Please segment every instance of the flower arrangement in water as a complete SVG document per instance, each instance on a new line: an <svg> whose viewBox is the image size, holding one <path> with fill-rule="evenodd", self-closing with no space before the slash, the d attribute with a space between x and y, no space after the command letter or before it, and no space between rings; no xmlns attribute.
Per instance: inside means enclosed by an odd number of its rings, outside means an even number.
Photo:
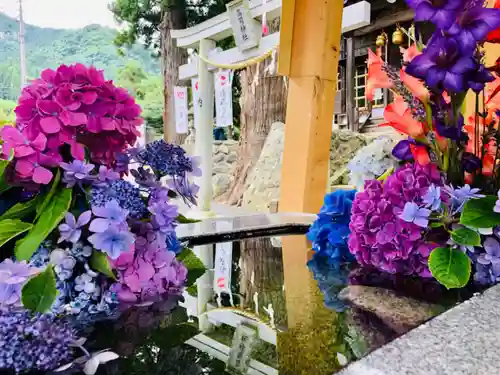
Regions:
<svg viewBox="0 0 500 375"><path fill-rule="evenodd" d="M3 259L0 264L0 368L13 370L18 373L30 370L48 371L71 361L75 354L84 353L94 368L95 360L82 346L79 337L85 327L104 319L116 319L129 307L151 305L181 295L187 286L189 272L191 283L204 271L201 262L178 242L175 233L176 226L187 221L178 211L175 199L182 199L189 204L196 204L197 186L192 183L192 177L200 174L197 160L186 155L181 147L157 141L142 148L132 148L140 132L140 108L126 90L114 86L112 81L106 81L102 71L76 64L42 72L41 77L24 88L16 110L16 125L3 127L1 131L4 160L0 160L0 248Z"/></svg>
<svg viewBox="0 0 500 375"><path fill-rule="evenodd" d="M407 5L415 11L415 21L429 21L434 24L434 34L424 43L417 23L414 44L403 52L402 68L395 69L382 60L380 52L369 51L366 96L371 99L375 89L388 88L394 95L394 101L385 108L383 126L390 126L406 136L393 148L392 153L400 162L397 167L378 172L379 176L365 181L361 192L338 191L327 197L318 219L309 232L315 256L327 256L331 263L348 263L354 257L359 266L393 274L435 279L448 288L461 288L471 283L487 286L500 281L500 168L498 144L500 137L500 69L498 61L495 66L487 67L482 47L485 42L500 43L500 1L492 8L486 8L483 3L472 0L446 0L438 3L425 0L407 0ZM464 105L467 94L475 99L475 110L468 116ZM342 222L349 221L348 225L339 226L338 211L342 212ZM353 165L363 165L363 160L356 160Z"/></svg>

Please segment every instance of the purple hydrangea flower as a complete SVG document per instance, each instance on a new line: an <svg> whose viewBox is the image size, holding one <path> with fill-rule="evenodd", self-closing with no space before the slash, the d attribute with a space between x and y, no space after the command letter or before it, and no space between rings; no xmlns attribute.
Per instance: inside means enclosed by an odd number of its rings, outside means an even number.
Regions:
<svg viewBox="0 0 500 375"><path fill-rule="evenodd" d="M485 252L477 258L477 262L486 265L491 264L495 266L500 270L500 243L494 237L489 237L484 241L483 245Z"/></svg>
<svg viewBox="0 0 500 375"><path fill-rule="evenodd" d="M117 180L121 177L119 173L107 168L106 166L100 166L99 168L99 172L96 179L94 182L94 186L104 187L109 184L109 183Z"/></svg>
<svg viewBox="0 0 500 375"><path fill-rule="evenodd" d="M427 260L430 252L440 244L424 241L421 228L413 222L407 222L399 218L396 214L403 212L406 202L413 202L418 205L422 203L422 198L428 191L430 185L443 186L443 179L435 165L430 164L424 167L418 164L408 164L399 168L383 184L375 179L365 182L365 191L357 193L352 206L351 220L349 226L351 230L348 244L350 252L355 256L359 264L363 266L372 266L384 272L432 277L427 265Z"/></svg>
<svg viewBox="0 0 500 375"><path fill-rule="evenodd" d="M441 187L431 184L428 189L428 190L422 198L422 202L426 205L426 207L431 209L433 211L438 211L441 207Z"/></svg>
<svg viewBox="0 0 500 375"><path fill-rule="evenodd" d="M478 194L480 190L479 188L472 188L467 184L462 187L456 189L451 186L445 186L445 191L451 198L451 208L454 213L461 212L464 206L469 200L474 199L484 198L485 196L481 194Z"/></svg>
<svg viewBox="0 0 500 375"><path fill-rule="evenodd" d="M422 54L415 57L407 67L406 72L415 77L424 80L427 85L432 89L440 90L444 89L451 93L465 92L468 88L468 74L475 70L477 67L472 55L461 55L459 47L460 42L454 38L442 35L440 32L436 32L431 38L428 43Z"/></svg>
<svg viewBox="0 0 500 375"><path fill-rule="evenodd" d="M453 23L458 14L462 9L465 0L406 0L408 6L415 10L415 21L429 21L435 24L438 28L445 29L449 28Z"/></svg>
<svg viewBox="0 0 500 375"><path fill-rule="evenodd" d="M95 248L104 252L112 259L116 259L123 253L130 252L134 243L134 235L127 230L119 230L113 227L111 227L103 232L93 234L87 239Z"/></svg>
<svg viewBox="0 0 500 375"><path fill-rule="evenodd" d="M0 369L10 369L18 373L42 371L44 373L53 369L71 360L72 349L71 345L76 341L75 331L68 321L49 314L33 314L28 311L0 311L0 341L3 345L0 351Z"/></svg>
<svg viewBox="0 0 500 375"><path fill-rule="evenodd" d="M168 202L163 202L159 201L150 205L149 210L153 214L152 218L153 226L163 234L172 234L175 230L175 220L178 215L178 210L177 206L166 203Z"/></svg>
<svg viewBox="0 0 500 375"><path fill-rule="evenodd" d="M429 218L431 210L424 208L420 208L416 203L412 202L407 202L405 205L403 211L398 217L405 221L414 223L419 226L424 228L428 226Z"/></svg>
<svg viewBox="0 0 500 375"><path fill-rule="evenodd" d="M5 259L0 265L0 307L21 307L21 291L23 286L30 278L38 273L39 269L31 266L25 261L15 262L10 259Z"/></svg>
<svg viewBox="0 0 500 375"><path fill-rule="evenodd" d="M78 242L81 236L82 231L81 228L89 223L91 216L92 212L90 211L83 212L79 217L77 221L74 215L68 212L65 216L66 222L62 224L58 227L60 233L60 237L57 243L60 243L64 241L68 241L72 243Z"/></svg>
<svg viewBox="0 0 500 375"><path fill-rule="evenodd" d="M500 189L497 194L498 198L495 204L494 211L495 212L500 213ZM500 235L500 230L499 233Z"/></svg>
<svg viewBox="0 0 500 375"><path fill-rule="evenodd" d="M101 233L107 230L112 227L117 228L123 228L129 213L127 210L121 208L117 201L113 200L105 203L104 207L93 207L92 210L93 213L97 218L93 220L90 226L90 231L94 232Z"/></svg>
<svg viewBox="0 0 500 375"><path fill-rule="evenodd" d="M63 180L67 185L67 187L72 187L77 184L81 184L86 181L90 179L90 172L96 167L92 164L88 164L79 160L75 160L70 163L60 163L61 169L62 167L64 171Z"/></svg>

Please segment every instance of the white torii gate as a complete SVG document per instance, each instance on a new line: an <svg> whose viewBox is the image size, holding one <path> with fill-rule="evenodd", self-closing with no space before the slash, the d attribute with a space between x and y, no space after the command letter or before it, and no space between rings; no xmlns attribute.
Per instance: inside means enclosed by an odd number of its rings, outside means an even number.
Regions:
<svg viewBox="0 0 500 375"><path fill-rule="evenodd" d="M196 61L183 65L179 69L179 80L188 80L198 77L199 83L199 117L195 143L195 155L201 157L202 176L196 181L200 187L198 203L200 210L206 213L210 212L212 197L212 164L214 87L212 71L217 68L209 65L200 59ZM215 42L233 35L228 11L193 27L181 30L172 30L171 35L177 42L177 46L183 48L196 48L201 56L217 64L237 64L263 55L279 45L279 32L263 37L258 47L242 52L237 47L221 52L215 51ZM348 32L370 24L370 15L371 7L369 2L362 1L344 8L343 15L342 32ZM271 21L281 15L282 0L250 0L249 5L250 14L254 19L266 14L267 20Z"/></svg>

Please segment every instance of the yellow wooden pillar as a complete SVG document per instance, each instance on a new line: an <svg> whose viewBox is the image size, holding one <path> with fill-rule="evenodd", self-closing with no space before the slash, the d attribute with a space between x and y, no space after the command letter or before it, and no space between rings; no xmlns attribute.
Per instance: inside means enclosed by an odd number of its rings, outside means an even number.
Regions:
<svg viewBox="0 0 500 375"><path fill-rule="evenodd" d="M280 39L279 74L289 76L289 87L285 133L285 146L283 158L280 204L280 211L289 212L307 212L314 213L319 211L327 188L333 113L339 55L343 6L343 0L283 0Z"/></svg>

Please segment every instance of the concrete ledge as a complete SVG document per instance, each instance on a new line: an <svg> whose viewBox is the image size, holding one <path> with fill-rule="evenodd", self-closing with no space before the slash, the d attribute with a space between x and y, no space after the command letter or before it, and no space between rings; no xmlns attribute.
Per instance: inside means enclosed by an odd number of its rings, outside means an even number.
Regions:
<svg viewBox="0 0 500 375"><path fill-rule="evenodd" d="M465 302L453 308L379 349L357 362L350 365L338 374L345 375L475 375L500 374L500 365L498 361L498 344L500 336L500 285L491 288L481 295L476 296Z"/></svg>

